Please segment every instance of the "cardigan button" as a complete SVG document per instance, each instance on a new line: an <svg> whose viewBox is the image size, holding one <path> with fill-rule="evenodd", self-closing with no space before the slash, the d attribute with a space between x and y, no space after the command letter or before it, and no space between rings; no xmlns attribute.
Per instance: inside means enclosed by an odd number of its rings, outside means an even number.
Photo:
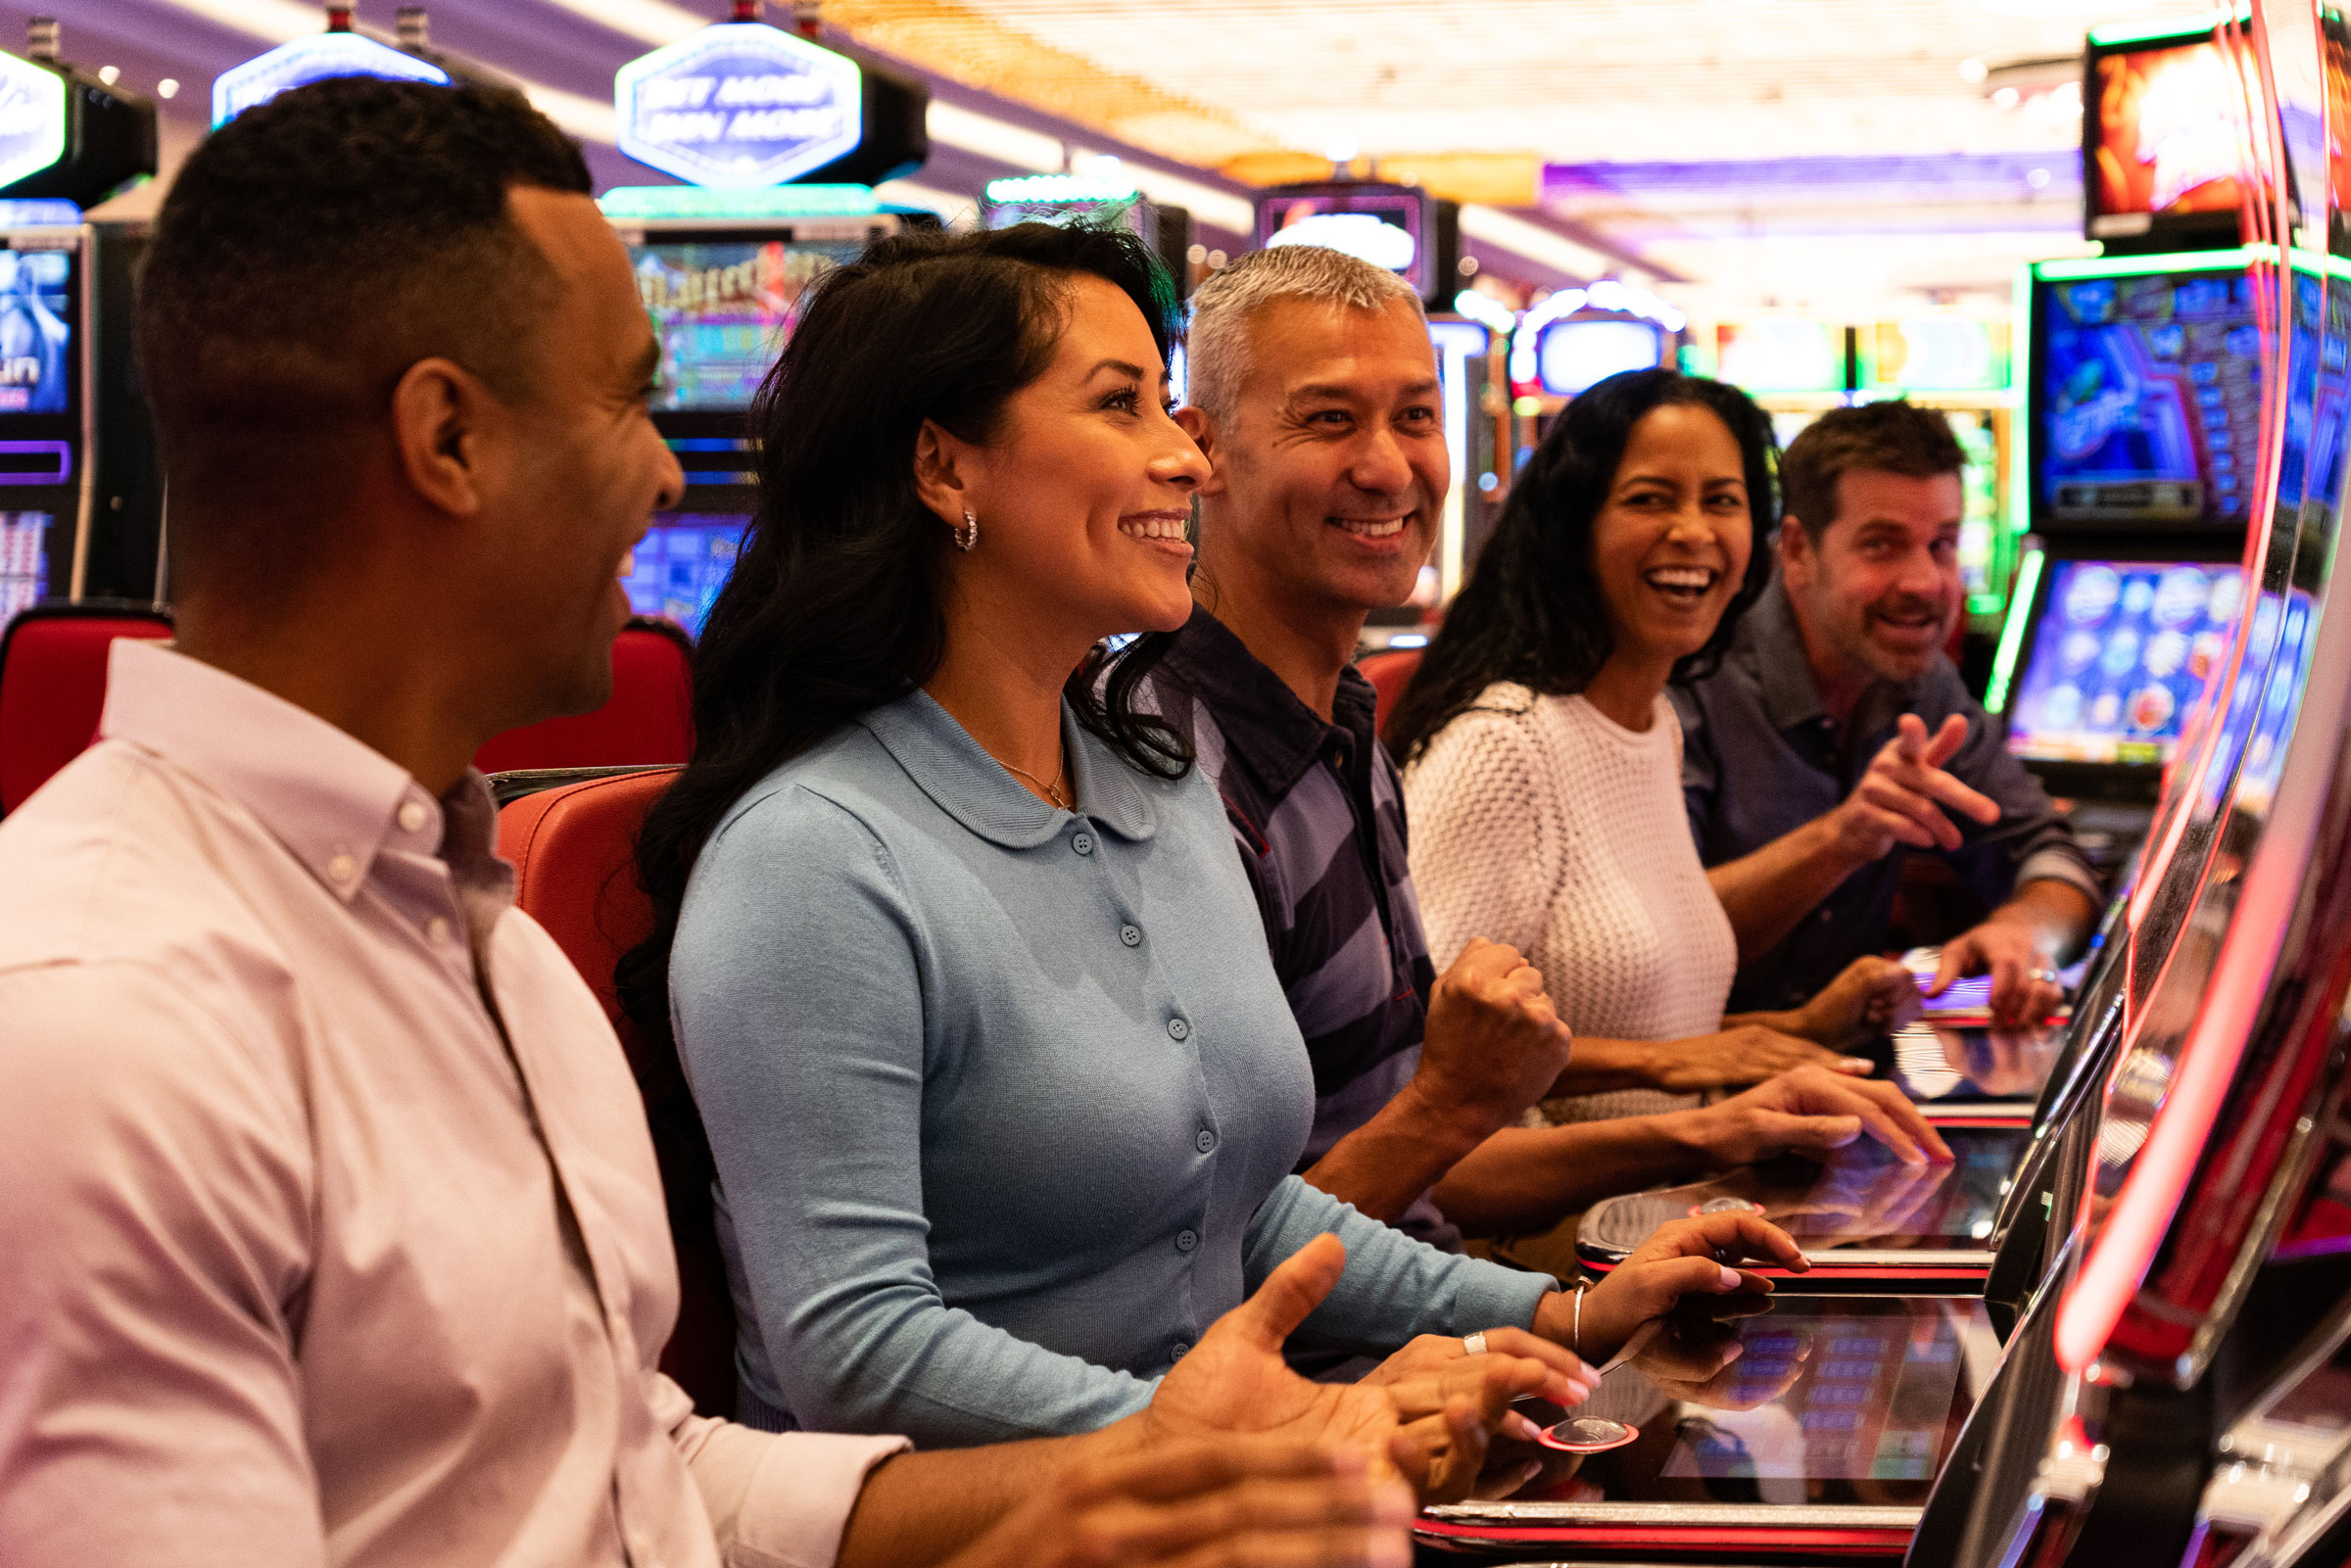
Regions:
<svg viewBox="0 0 2351 1568"><path fill-rule="evenodd" d="M1190 1032L1188 1024L1184 1019L1179 1017L1169 1020L1166 1030L1171 1038L1179 1042L1185 1040Z"/></svg>
<svg viewBox="0 0 2351 1568"><path fill-rule="evenodd" d="M1089 855L1094 847L1094 839L1089 833L1080 832L1072 837L1071 846L1079 855Z"/></svg>
<svg viewBox="0 0 2351 1568"><path fill-rule="evenodd" d="M1121 941L1129 948L1139 946L1143 938L1143 934L1139 927L1130 924L1121 926Z"/></svg>

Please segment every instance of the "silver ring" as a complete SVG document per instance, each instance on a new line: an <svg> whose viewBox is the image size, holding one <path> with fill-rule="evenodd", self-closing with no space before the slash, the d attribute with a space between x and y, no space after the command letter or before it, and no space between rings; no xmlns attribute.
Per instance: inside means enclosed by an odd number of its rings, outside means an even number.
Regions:
<svg viewBox="0 0 2351 1568"><path fill-rule="evenodd" d="M2054 982L2058 976L2056 971L2044 968L2031 971L2031 977L2038 980Z"/></svg>
<svg viewBox="0 0 2351 1568"><path fill-rule="evenodd" d="M1488 1349L1485 1334L1481 1331L1464 1337L1463 1341L1464 1355L1478 1355L1486 1354Z"/></svg>

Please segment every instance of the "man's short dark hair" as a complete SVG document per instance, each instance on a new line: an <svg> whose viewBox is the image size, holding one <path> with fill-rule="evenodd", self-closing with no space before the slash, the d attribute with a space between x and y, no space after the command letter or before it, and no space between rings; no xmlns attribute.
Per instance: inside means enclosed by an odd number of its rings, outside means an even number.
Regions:
<svg viewBox="0 0 2351 1568"><path fill-rule="evenodd" d="M1850 471L1879 471L1914 479L1961 473L1967 460L1943 412L1898 400L1829 409L1801 431L1781 455L1779 470L1783 516L1799 520L1815 543L1838 514L1840 480Z"/></svg>
<svg viewBox="0 0 2351 1568"><path fill-rule="evenodd" d="M537 325L558 291L553 266L507 214L507 191L518 185L588 194L593 182L578 150L516 90L342 77L292 89L231 119L189 156L163 206L139 282L136 332L141 371L172 488L174 571L182 588L220 565L280 566L292 543L280 526L333 495L333 480L384 415L390 391L412 363L439 355L466 367L510 402L530 395Z"/></svg>

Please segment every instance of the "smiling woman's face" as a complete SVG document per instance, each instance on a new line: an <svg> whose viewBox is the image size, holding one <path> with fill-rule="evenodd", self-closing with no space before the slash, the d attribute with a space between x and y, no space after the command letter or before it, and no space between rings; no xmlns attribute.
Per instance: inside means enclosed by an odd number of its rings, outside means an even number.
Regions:
<svg viewBox="0 0 2351 1568"><path fill-rule="evenodd" d="M1205 457L1169 414L1167 373L1147 322L1128 295L1102 279L1082 274L1069 283L1064 326L1046 370L1010 399L996 436L982 448L949 440L962 488L957 504L969 508L980 526L977 547L952 559L953 593L996 612L991 622L1020 637L1048 637L1082 648L1111 634L1180 628L1192 606L1186 574L1193 550L1185 539L1191 495L1209 472Z"/></svg>
<svg viewBox="0 0 2351 1568"><path fill-rule="evenodd" d="M1752 546L1752 524L1743 456L1737 441L1719 416L1701 404L1669 404L1652 410L1635 425L1593 530L1594 565L1617 656L1668 664L1698 651L1708 641L1744 579Z"/></svg>

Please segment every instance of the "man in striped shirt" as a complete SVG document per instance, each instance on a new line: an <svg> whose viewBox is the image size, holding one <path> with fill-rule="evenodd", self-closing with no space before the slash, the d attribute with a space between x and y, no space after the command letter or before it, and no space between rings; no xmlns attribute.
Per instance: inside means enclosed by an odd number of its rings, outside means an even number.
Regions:
<svg viewBox="0 0 2351 1568"><path fill-rule="evenodd" d="M1890 1085L1847 1083L1809 1067L1706 1110L1559 1128L1516 1128L1526 1108L1577 1075L1540 976L1511 947L1474 940L1445 975L1434 975L1406 864L1406 825L1395 768L1375 737L1373 689L1350 662L1368 611L1405 601L1434 545L1450 475L1435 359L1418 299L1399 277L1336 252L1299 245L1248 255L1205 284L1194 301L1187 405L1176 414L1214 465L1200 493L1196 610L1152 680L1164 713L1193 738L1203 769L1223 793L1281 979L1313 1059L1319 1101L1304 1172L1313 1184L1436 1244L1547 1226L1602 1195L1799 1147L1828 1148L1869 1131L1908 1157L1940 1155L1941 1142Z"/></svg>

